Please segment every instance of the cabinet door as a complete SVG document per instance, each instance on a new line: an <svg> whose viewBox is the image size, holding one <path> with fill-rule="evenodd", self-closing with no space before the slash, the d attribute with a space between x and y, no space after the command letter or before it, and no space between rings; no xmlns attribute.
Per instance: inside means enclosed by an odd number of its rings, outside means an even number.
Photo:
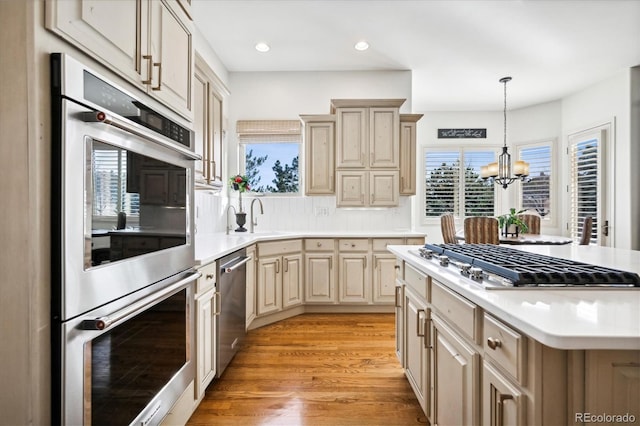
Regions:
<svg viewBox="0 0 640 426"><path fill-rule="evenodd" d="M282 287L282 309L298 305L303 304L303 281L302 254L293 254L283 256Z"/></svg>
<svg viewBox="0 0 640 426"><path fill-rule="evenodd" d="M400 195L416 195L416 122L400 122Z"/></svg>
<svg viewBox="0 0 640 426"><path fill-rule="evenodd" d="M361 207L366 205L365 195L368 194L367 182L368 172L364 171L337 171L337 207Z"/></svg>
<svg viewBox="0 0 640 426"><path fill-rule="evenodd" d="M170 171L169 176L169 190L170 198L169 203L172 205L182 207L186 205L186 172L181 170L179 171Z"/></svg>
<svg viewBox="0 0 640 426"><path fill-rule="evenodd" d="M332 194L335 192L334 187L334 122L307 122L305 126L306 176L306 193L310 195L319 194Z"/></svg>
<svg viewBox="0 0 640 426"><path fill-rule="evenodd" d="M150 89L150 94L158 98L178 112L190 119L193 117L191 91L193 67L192 22L188 20L181 20L177 15L177 10L173 10L165 2L157 1L151 1L148 6L150 15L149 44L146 55L150 55L152 68Z"/></svg>
<svg viewBox="0 0 640 426"><path fill-rule="evenodd" d="M347 303L369 303L371 299L370 292L370 283L368 265L369 254L349 254L339 254L339 301Z"/></svg>
<svg viewBox="0 0 640 426"><path fill-rule="evenodd" d="M259 259L258 268L258 283L257 306L257 315L262 315L280 311L282 308L282 285L281 262L281 256L275 257L267 257Z"/></svg>
<svg viewBox="0 0 640 426"><path fill-rule="evenodd" d="M212 113L212 127L211 131L212 135L212 143L208 154L209 166L209 176L210 181L223 181L223 168L222 154L224 133L223 128L223 98L216 93L210 90Z"/></svg>
<svg viewBox="0 0 640 426"><path fill-rule="evenodd" d="M334 260L334 253L306 253L306 280L305 303L335 303L335 278L333 266Z"/></svg>
<svg viewBox="0 0 640 426"><path fill-rule="evenodd" d="M480 397L479 390L479 365L480 355L467 343L434 314L432 318L433 326L433 335L434 410L432 424L471 425L479 424Z"/></svg>
<svg viewBox="0 0 640 426"><path fill-rule="evenodd" d="M405 373L423 410L429 418L430 415L428 402L430 397L429 360L430 356L428 345L429 339L428 333L429 329L427 324L430 317L430 312L426 305L426 302L415 293L408 286L404 286L404 331L405 365Z"/></svg>
<svg viewBox="0 0 640 426"><path fill-rule="evenodd" d="M140 39L146 40L146 34L141 34L142 11L141 0L46 0L46 27L54 32L121 74L140 87L144 87L141 81L141 50Z"/></svg>
<svg viewBox="0 0 640 426"><path fill-rule="evenodd" d="M397 357L402 367L405 368L406 364L405 358L404 339L405 322L404 313L404 286L401 280L396 280L395 289L395 327L396 353Z"/></svg>
<svg viewBox="0 0 640 426"><path fill-rule="evenodd" d="M212 288L196 299L196 304L197 320L196 327L197 339L196 344L197 351L196 393L198 399L204 394L206 388L215 376L216 372L216 352L215 348L217 331L215 321L217 301L214 289Z"/></svg>
<svg viewBox="0 0 640 426"><path fill-rule="evenodd" d="M373 299L374 303L384 303L382 304L394 303L395 299L396 257L392 254L373 254L373 260L374 272L373 279Z"/></svg>
<svg viewBox="0 0 640 426"><path fill-rule="evenodd" d="M370 167L399 168L399 112L398 108L387 108L373 107L369 109L369 156L368 163Z"/></svg>
<svg viewBox="0 0 640 426"><path fill-rule="evenodd" d="M248 327L256 316L256 246L254 244L246 249L246 255L251 259L246 265L246 326Z"/></svg>
<svg viewBox="0 0 640 426"><path fill-rule="evenodd" d="M209 100L208 93L208 84L206 78L196 66L194 77L194 121L193 121L195 137L194 148L195 153L201 156L203 160L196 160L194 165L195 179L196 182L208 183L208 166L207 162L210 138L209 131L209 115L210 109L208 104Z"/></svg>
<svg viewBox="0 0 640 426"><path fill-rule="evenodd" d="M365 168L368 164L368 112L368 108L339 108L336 112L337 116L336 121L337 133L336 137L337 153L337 167L340 168L348 167L353 168Z"/></svg>
<svg viewBox="0 0 640 426"><path fill-rule="evenodd" d="M140 204L154 204L167 205L169 198L169 170L160 170L148 169L141 171Z"/></svg>
<svg viewBox="0 0 640 426"><path fill-rule="evenodd" d="M513 385L503 376L488 362L484 360L483 367L483 383L482 387L483 409L483 425L497 426L510 425L518 426L526 424L524 414L524 409L525 405L524 396L517 386Z"/></svg>
<svg viewBox="0 0 640 426"><path fill-rule="evenodd" d="M399 171L371 171L369 177L369 188L370 196L369 205L371 206L382 207L397 206L399 202L399 186L398 182L399 176Z"/></svg>

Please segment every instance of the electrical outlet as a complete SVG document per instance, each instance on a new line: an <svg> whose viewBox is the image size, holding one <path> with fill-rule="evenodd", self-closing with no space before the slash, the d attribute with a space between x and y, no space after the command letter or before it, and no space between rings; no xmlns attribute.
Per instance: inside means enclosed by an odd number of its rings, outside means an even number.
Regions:
<svg viewBox="0 0 640 426"><path fill-rule="evenodd" d="M315 216L329 216L329 209L326 207L316 207L315 210Z"/></svg>

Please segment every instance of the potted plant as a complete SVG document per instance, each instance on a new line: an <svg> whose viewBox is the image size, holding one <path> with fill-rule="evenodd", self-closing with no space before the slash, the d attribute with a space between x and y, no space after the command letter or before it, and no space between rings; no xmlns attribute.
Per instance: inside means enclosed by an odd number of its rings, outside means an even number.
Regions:
<svg viewBox="0 0 640 426"><path fill-rule="evenodd" d="M499 227L503 230L503 235L507 236L511 234L517 237L520 232L525 234L528 230L528 226L517 216L527 211L525 209L518 211L514 208L510 208L510 213L498 216Z"/></svg>

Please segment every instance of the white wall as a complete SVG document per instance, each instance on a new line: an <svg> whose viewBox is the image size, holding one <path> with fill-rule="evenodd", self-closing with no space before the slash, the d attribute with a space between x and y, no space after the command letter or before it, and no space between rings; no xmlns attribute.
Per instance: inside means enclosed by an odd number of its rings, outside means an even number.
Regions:
<svg viewBox="0 0 640 426"><path fill-rule="evenodd" d="M607 151L607 185L610 208L609 221L612 245L619 248L639 248L638 243L640 239L637 222L640 217L638 209L638 175L634 174L635 181L632 181L631 169L638 167L640 161L638 157L637 136L632 150L631 137L631 69L625 69L617 74L568 97L562 99L562 133L565 145L567 135L607 123L613 123L613 134L609 141L611 149ZM565 167L564 179L566 184L568 174ZM565 215L564 221L569 220Z"/></svg>
<svg viewBox="0 0 640 426"><path fill-rule="evenodd" d="M396 98L407 99L401 108L401 112L411 113L411 71L347 71L343 72L277 72L255 73L230 73L228 86L231 93L228 109L228 126L225 143L227 159L225 175L231 176L239 171L235 127L237 120L256 119L281 119L298 120L300 114L330 114L330 100L340 98L352 99L363 98ZM259 216L256 231L356 231L407 230L411 228L411 203L409 197L402 197L398 207L389 209L336 209L334 197L296 197L266 196L261 198L264 206L264 215ZM229 202L237 208L237 194L231 194L232 199L228 200L226 187L221 194L215 195L200 192L196 193L198 235L225 231L225 211ZM251 202L247 200L243 203L247 211Z"/></svg>

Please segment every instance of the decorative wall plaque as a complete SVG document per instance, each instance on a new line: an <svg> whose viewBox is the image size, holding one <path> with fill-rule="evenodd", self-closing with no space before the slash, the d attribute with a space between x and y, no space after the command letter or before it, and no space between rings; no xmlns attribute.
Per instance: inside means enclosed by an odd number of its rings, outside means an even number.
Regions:
<svg viewBox="0 0 640 426"><path fill-rule="evenodd" d="M486 138L486 128L482 129L478 128L471 129L438 129L438 139L442 138L446 139L451 138Z"/></svg>

